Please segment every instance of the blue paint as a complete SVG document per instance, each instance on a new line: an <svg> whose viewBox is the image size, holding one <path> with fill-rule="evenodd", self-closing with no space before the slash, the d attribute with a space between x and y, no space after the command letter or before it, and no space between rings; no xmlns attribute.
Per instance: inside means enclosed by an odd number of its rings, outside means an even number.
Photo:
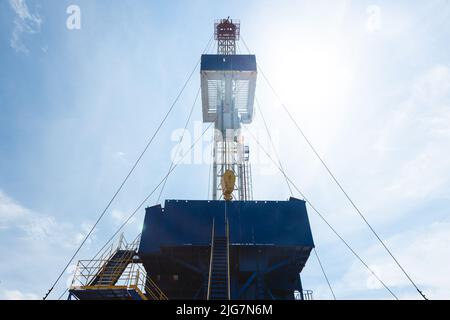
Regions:
<svg viewBox="0 0 450 320"><path fill-rule="evenodd" d="M175 245L210 245L211 239L211 233L213 218L217 227L224 224L225 211L229 221L230 244L259 244L281 246L314 247L313 239L304 201L292 198L288 201L230 201L232 202L197 200L190 201L178 200L166 200L164 209L159 205L147 208L142 233L139 253L146 254L159 252L160 246Z"/></svg>
<svg viewBox="0 0 450 320"><path fill-rule="evenodd" d="M224 71L228 70L239 71L257 71L256 59L255 55L202 55L201 60L201 71Z"/></svg>

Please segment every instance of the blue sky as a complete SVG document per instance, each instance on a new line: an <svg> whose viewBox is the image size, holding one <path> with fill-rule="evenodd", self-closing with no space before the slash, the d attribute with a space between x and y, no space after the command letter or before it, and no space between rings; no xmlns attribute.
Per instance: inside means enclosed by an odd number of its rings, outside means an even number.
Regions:
<svg viewBox="0 0 450 320"><path fill-rule="evenodd" d="M241 19L243 37L280 96L344 186L429 298L450 298L449 266L450 138L450 6L448 1L163 1L0 0L0 255L8 258L0 264L0 298L41 298L114 192L174 99L211 35L214 19L229 16ZM258 77L257 93L288 175L300 185L310 199L401 298L419 298L408 282L383 251L304 143L264 81ZM162 178L170 163L170 154L175 145L174 130L183 126L199 85L197 72L155 142L78 258L89 258L115 230L120 223ZM391 298L309 209L317 249L339 299ZM208 195L208 163L180 165L171 176L164 192L164 198L203 199ZM256 144L248 138L252 152L255 199L285 199L290 196L282 177L258 149ZM303 287L314 290L316 298L329 299L330 295L315 259L311 257L303 273ZM73 3L81 8L81 30L68 30L66 8ZM192 138L201 128L201 108L198 102L189 131ZM140 231L143 210L125 230L130 239ZM257 112L249 130L263 134L262 122ZM65 288L64 277L53 298ZM155 204L155 196L146 205ZM238 50L246 52L241 43Z"/></svg>

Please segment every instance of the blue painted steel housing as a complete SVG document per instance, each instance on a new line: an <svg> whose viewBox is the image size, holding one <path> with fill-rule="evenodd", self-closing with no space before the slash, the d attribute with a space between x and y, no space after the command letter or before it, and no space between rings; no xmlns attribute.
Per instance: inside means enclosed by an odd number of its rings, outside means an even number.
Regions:
<svg viewBox="0 0 450 320"><path fill-rule="evenodd" d="M292 299L294 290L302 290L299 274L302 270L314 245L313 239L304 201L292 198L288 201L204 201L166 200L164 209L159 205L147 208L138 254L148 274L171 299L206 299L213 220L216 232L225 224L225 216L228 216L230 244L230 286L232 299Z"/></svg>
<svg viewBox="0 0 450 320"><path fill-rule="evenodd" d="M202 55L201 60L201 70L204 71L250 71L257 72L256 56L254 55Z"/></svg>
<svg viewBox="0 0 450 320"><path fill-rule="evenodd" d="M314 245L309 222L304 201L293 199L289 201L210 201L196 200L192 201L178 200L167 200L164 209L159 205L147 208L139 251L141 253L147 253L158 252L161 245L210 245L211 239L212 218L216 224L224 223L225 211L229 221L230 239L230 244L259 244L283 246L292 246L313 247Z"/></svg>

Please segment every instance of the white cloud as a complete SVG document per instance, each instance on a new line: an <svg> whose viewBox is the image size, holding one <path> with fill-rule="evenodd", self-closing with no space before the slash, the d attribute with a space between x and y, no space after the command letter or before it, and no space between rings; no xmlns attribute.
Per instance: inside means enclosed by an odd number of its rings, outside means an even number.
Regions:
<svg viewBox="0 0 450 320"><path fill-rule="evenodd" d="M392 173L392 183L386 186L384 192L391 197L402 201L406 199L422 200L434 195L438 197L444 192L448 192L449 176L442 173L450 171L450 151L448 147L450 139L450 67L443 65L438 65L431 68L413 84L411 95L392 115L392 120L387 124L378 141L377 148L386 155L385 162L403 160L403 164Z"/></svg>
<svg viewBox="0 0 450 320"><path fill-rule="evenodd" d="M54 228L55 222L54 218L50 216L42 215L35 213L13 200L0 190L0 228L5 229L16 228L21 230L25 235L25 237L35 239L41 239L49 235L49 232Z"/></svg>
<svg viewBox="0 0 450 320"><path fill-rule="evenodd" d="M398 99L400 103L387 102L385 108L380 104L374 117L373 125L369 122L361 136L366 141L360 144L357 138L350 141L364 147L351 154L343 153L350 162L342 161L344 184L350 186L348 191L394 254L423 291L431 299L449 299L450 285L447 275L450 264L450 251L446 245L450 240L450 222L441 220L448 210L441 202L450 200L450 124L450 66L436 63L410 82L408 87ZM343 235L370 266L394 291L402 299L420 299L420 296L382 248L367 244L368 239L374 239L351 207L343 206L327 193L333 201L324 214L333 226ZM334 236L320 224L313 231L319 245L326 245L330 248L338 245L347 257L340 262L328 266L332 271L332 284L338 298L392 298L376 279L338 243ZM320 283L314 290L319 298L329 297L328 289L318 278ZM366 147L370 131L374 131L373 145ZM361 170L347 165L357 162L366 164ZM312 221L316 219L310 210ZM324 256L325 264L328 256ZM319 208L325 205L321 202ZM352 180L356 176L358 181Z"/></svg>
<svg viewBox="0 0 450 320"><path fill-rule="evenodd" d="M0 298L4 300L37 300L41 298L37 295L33 293L24 293L18 290L5 290L0 294Z"/></svg>
<svg viewBox="0 0 450 320"><path fill-rule="evenodd" d="M111 212L111 217L115 224L117 225L121 225L125 222L129 215L122 211L117 209L113 209ZM128 223L128 225L133 224L136 220L133 216Z"/></svg>
<svg viewBox="0 0 450 320"><path fill-rule="evenodd" d="M119 163L123 165L130 166L134 164L130 161L129 160L126 153L122 151L117 151L113 153L113 155L114 159Z"/></svg>
<svg viewBox="0 0 450 320"><path fill-rule="evenodd" d="M16 203L8 197L0 190L0 229L4 229L9 227L9 225L15 221L24 217L28 214L28 210Z"/></svg>
<svg viewBox="0 0 450 320"><path fill-rule="evenodd" d="M83 222L80 226L60 221L54 216L37 212L26 207L10 197L0 190L0 254L9 257L10 263L0 264L0 276L2 280L0 294L0 299L35 299L42 298L41 293L39 297L31 293L34 289L40 286L44 287L53 281L56 274L60 272L61 264L72 254L74 250L81 242L92 227L92 222ZM90 245L96 238L97 228L84 246L86 250L90 250ZM33 273L29 272L29 265L33 265ZM61 280L59 285L63 286L65 281ZM65 275L70 278L72 274ZM75 259L72 264L77 264ZM35 278L37 273L39 277Z"/></svg>
<svg viewBox="0 0 450 320"><path fill-rule="evenodd" d="M88 234L92 227L93 223L83 222L81 225L81 231L76 233L74 239L74 245L79 246L84 239L87 234ZM99 230L100 229L96 228L94 230L86 241L85 245L88 245L96 241L96 234Z"/></svg>
<svg viewBox="0 0 450 320"><path fill-rule="evenodd" d="M371 5L367 7L366 12L367 14L366 27L369 32L376 32L380 30L382 26L382 16L381 9L379 6L375 5Z"/></svg>
<svg viewBox="0 0 450 320"><path fill-rule="evenodd" d="M14 27L11 38L10 43L11 47L17 51L15 52L29 53L28 49L23 42L23 34L34 34L40 32L42 21L43 23L42 17L37 13L30 13L29 9L25 0L9 0L10 6L16 14L14 21Z"/></svg>
<svg viewBox="0 0 450 320"><path fill-rule="evenodd" d="M78 245L89 231L92 224L86 222L81 224L81 232L75 230L80 229L70 224L58 222L53 216L35 212L23 206L8 196L0 190L0 230L13 229L20 232L16 233L17 239L38 241L61 245L66 248L72 248ZM89 242L96 238L93 233Z"/></svg>
<svg viewBox="0 0 450 320"><path fill-rule="evenodd" d="M431 67L413 81L401 102L384 110L380 109L381 117L373 122L384 121L381 125L367 126L361 138L367 140L361 143L357 138L351 141L356 145L367 146L351 154L345 153L344 161L338 156L334 162L342 164L340 176L345 177L344 184L352 187L347 190L360 206L365 215L377 230L383 226L392 226L394 222L407 217L412 218L417 213L415 209L450 196L450 176L446 173L450 172L450 120L450 67L440 64ZM353 234L358 230L367 230L352 208L346 204L337 208L333 201L331 222L339 225L338 229ZM372 137L370 131L376 137L370 146L367 142L368 137ZM348 164L362 163L361 170ZM349 162L345 162L349 158L353 159ZM357 181L351 179L358 176Z"/></svg>
<svg viewBox="0 0 450 320"><path fill-rule="evenodd" d="M385 242L421 290L431 299L448 299L450 288L450 280L447 275L450 264L450 247L446 244L450 243L450 221L441 221L419 229L402 233L392 237ZM371 262L371 267L382 280L397 294L400 299L420 299L420 295L415 291L411 284L395 263L379 245L368 247L365 253L366 259ZM361 266L359 262L354 262L348 270L336 285L340 293L360 292L370 290L383 290L381 284ZM389 295L386 291L386 299Z"/></svg>

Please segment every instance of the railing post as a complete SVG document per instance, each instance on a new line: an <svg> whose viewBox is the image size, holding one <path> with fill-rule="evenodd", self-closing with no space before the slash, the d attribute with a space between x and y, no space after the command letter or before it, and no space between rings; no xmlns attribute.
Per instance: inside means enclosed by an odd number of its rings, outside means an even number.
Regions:
<svg viewBox="0 0 450 320"><path fill-rule="evenodd" d="M213 258L214 245L215 229L215 218L213 218L211 242L211 247L210 262L208 279L207 296L207 300L209 300L210 296L211 275Z"/></svg>
<svg viewBox="0 0 450 320"><path fill-rule="evenodd" d="M71 282L71 287L73 287L75 280L77 277L79 265L79 264L78 262L75 270L74 275Z"/></svg>
<svg viewBox="0 0 450 320"><path fill-rule="evenodd" d="M123 239L123 233L121 233L119 240L118 249L120 249L122 245Z"/></svg>
<svg viewBox="0 0 450 320"><path fill-rule="evenodd" d="M138 289L139 287L138 286L138 282L140 278L139 270L136 270L136 284L135 284Z"/></svg>

